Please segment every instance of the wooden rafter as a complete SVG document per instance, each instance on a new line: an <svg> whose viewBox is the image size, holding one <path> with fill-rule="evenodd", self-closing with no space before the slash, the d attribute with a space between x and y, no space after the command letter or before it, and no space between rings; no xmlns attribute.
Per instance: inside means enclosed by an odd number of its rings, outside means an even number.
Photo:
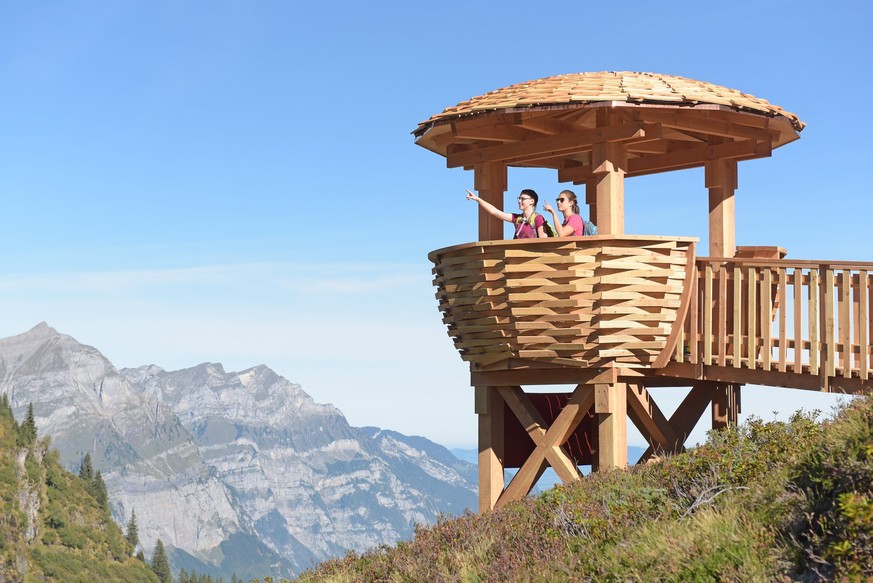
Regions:
<svg viewBox="0 0 873 583"><path fill-rule="evenodd" d="M498 161L508 164L524 161L551 157L563 153L585 151L592 143L607 141L621 141L646 136L648 132L657 131L655 127L639 123L632 123L556 136L547 136L518 143L504 144L475 149L465 148L459 151L449 147L447 158L447 166L451 168Z"/></svg>

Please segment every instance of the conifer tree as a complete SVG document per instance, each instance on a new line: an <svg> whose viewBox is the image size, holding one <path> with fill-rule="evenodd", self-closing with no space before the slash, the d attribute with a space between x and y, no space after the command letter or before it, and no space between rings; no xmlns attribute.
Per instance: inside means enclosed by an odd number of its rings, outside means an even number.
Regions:
<svg viewBox="0 0 873 583"><path fill-rule="evenodd" d="M100 507L105 510L108 510L108 492L104 481L102 477L101 471L98 470L94 476L93 485L94 494Z"/></svg>
<svg viewBox="0 0 873 583"><path fill-rule="evenodd" d="M25 446L29 446L35 443L37 438L37 431L33 409L32 402L28 405L27 417L21 426L18 433L19 440L19 445Z"/></svg>
<svg viewBox="0 0 873 583"><path fill-rule="evenodd" d="M132 509L130 521L128 523L125 537L133 553L139 544L138 529L135 512L135 509Z"/></svg>
<svg viewBox="0 0 873 583"><path fill-rule="evenodd" d="M86 453L81 465L79 473L79 477L90 483L94 477L93 467L90 455L90 453Z"/></svg>
<svg viewBox="0 0 873 583"><path fill-rule="evenodd" d="M14 418L7 394L3 393L0 397L0 415L6 418L12 417Z"/></svg>
<svg viewBox="0 0 873 583"><path fill-rule="evenodd" d="M158 539L156 543L152 558L151 569L158 577L161 583L173 583L169 562L164 547L162 540Z"/></svg>

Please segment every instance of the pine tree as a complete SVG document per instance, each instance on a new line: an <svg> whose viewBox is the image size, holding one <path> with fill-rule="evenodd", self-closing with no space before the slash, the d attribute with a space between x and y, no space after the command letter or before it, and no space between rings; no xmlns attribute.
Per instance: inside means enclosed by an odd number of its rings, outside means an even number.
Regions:
<svg viewBox="0 0 873 583"><path fill-rule="evenodd" d="M105 510L108 510L108 492L100 471L98 470L94 476L93 485L94 494L100 507Z"/></svg>
<svg viewBox="0 0 873 583"><path fill-rule="evenodd" d="M161 583L173 583L169 562L164 547L162 540L158 538L153 554L151 566L152 570L158 577Z"/></svg>
<svg viewBox="0 0 873 583"><path fill-rule="evenodd" d="M27 417L19 429L18 436L19 445L24 446L29 446L35 443L37 438L37 431L33 409L32 402L28 406Z"/></svg>
<svg viewBox="0 0 873 583"><path fill-rule="evenodd" d="M85 480L90 483L94 477L93 465L91 460L90 453L86 453L80 468L79 477Z"/></svg>
<svg viewBox="0 0 873 583"><path fill-rule="evenodd" d="M139 543L138 530L138 526L136 520L135 509L132 509L130 520L127 525L127 529L125 537L130 546L132 552L134 552Z"/></svg>

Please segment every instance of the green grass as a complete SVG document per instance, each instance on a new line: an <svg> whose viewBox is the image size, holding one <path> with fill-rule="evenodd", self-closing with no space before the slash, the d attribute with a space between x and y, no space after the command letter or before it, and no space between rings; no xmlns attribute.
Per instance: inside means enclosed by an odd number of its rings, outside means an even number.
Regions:
<svg viewBox="0 0 873 583"><path fill-rule="evenodd" d="M472 582L505 581L788 581L867 580L873 577L873 398L859 398L827 423L818 423L816 414L796 414L790 421L765 423L755 418L741 426L711 433L706 443L684 454L627 470L597 473L574 485L562 486L495 511L442 520L432 527L418 527L414 540L329 561L301 575L302 582L405 581L449 581Z"/></svg>

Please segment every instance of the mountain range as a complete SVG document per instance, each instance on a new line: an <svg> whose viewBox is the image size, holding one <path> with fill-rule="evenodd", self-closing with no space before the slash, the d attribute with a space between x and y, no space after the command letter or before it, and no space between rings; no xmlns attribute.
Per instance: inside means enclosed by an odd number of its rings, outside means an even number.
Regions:
<svg viewBox="0 0 873 583"><path fill-rule="evenodd" d="M50 436L65 468L76 471L88 453L96 470L101 470L110 498L113 518L123 526L135 511L142 549L148 557L159 538L167 548L174 568L226 577L292 576L316 563L352 550L360 551L410 538L417 524L431 524L441 515L457 514L476 506L476 468L433 442L374 427L351 427L336 406L317 403L301 388L262 365L238 372L226 372L220 364L208 363L178 371L167 371L153 365L118 370L96 349L41 323L26 333L0 340L0 393L6 394L17 418L22 419L31 403L40 436Z"/></svg>

